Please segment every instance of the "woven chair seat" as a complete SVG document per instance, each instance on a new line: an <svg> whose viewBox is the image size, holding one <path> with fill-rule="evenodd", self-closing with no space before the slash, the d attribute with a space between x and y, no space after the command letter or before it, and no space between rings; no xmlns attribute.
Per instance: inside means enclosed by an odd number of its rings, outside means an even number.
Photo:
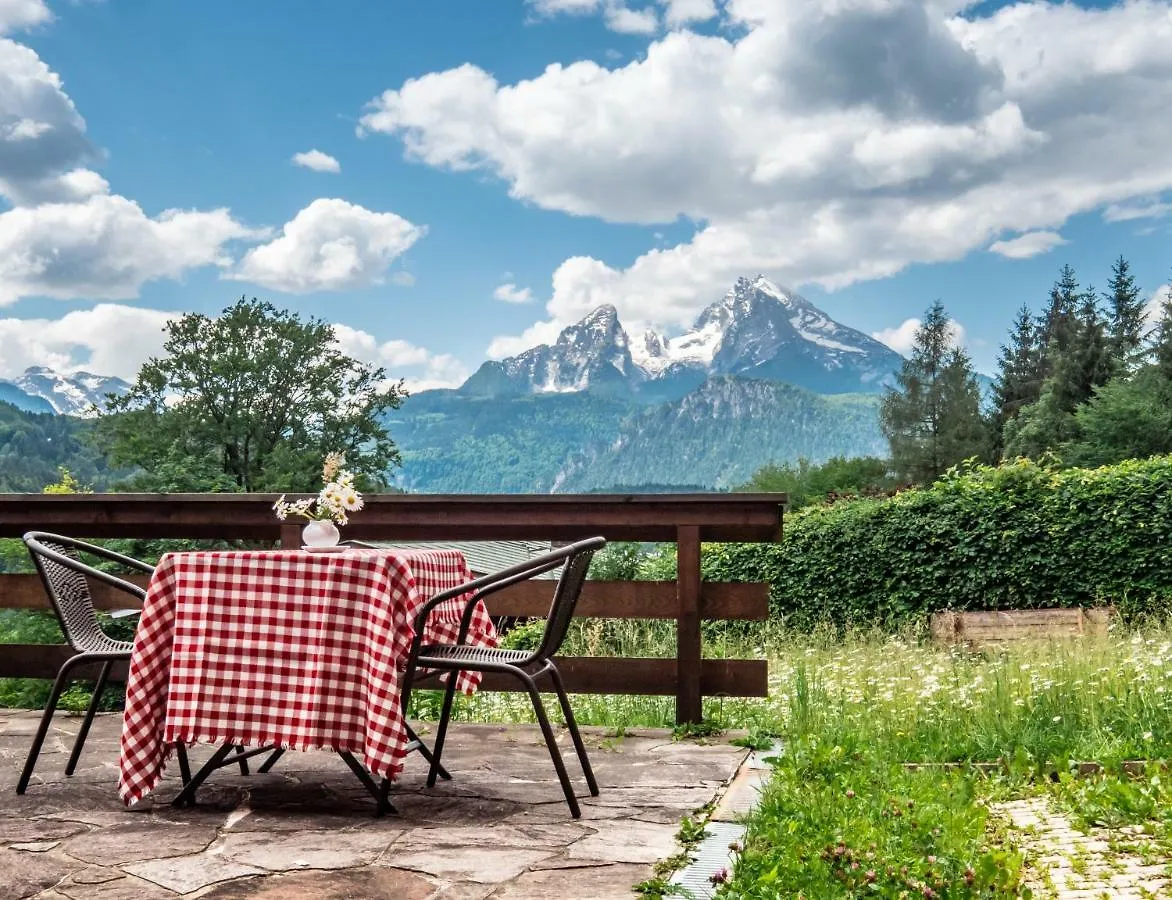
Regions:
<svg viewBox="0 0 1172 900"><path fill-rule="evenodd" d="M441 645L426 645L421 648L418 665L424 668L434 668L437 663L449 664L453 666L461 662L471 664L518 664L533 655L528 651L470 645L457 646Z"/></svg>

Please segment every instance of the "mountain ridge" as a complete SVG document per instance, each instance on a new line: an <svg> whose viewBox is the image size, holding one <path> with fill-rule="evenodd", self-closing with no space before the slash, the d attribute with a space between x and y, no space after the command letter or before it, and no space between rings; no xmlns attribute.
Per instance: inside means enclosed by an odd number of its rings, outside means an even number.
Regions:
<svg viewBox="0 0 1172 900"><path fill-rule="evenodd" d="M35 411L50 411L63 415L86 417L93 416L93 407L104 408L107 393L124 394L130 389L130 385L122 379L115 376L102 376L80 371L67 375L44 366L31 366L14 379L0 380L0 385L10 385L30 398L38 398L51 408L46 410L39 405Z"/></svg>
<svg viewBox="0 0 1172 900"><path fill-rule="evenodd" d="M614 305L602 304L578 322L563 329L553 344L542 344L500 361L486 361L459 389L462 393L485 397L589 390L604 394L627 396L653 403L683 397L713 375L730 375L786 382L821 394L877 393L890 384L904 357L863 332L838 323L796 292L788 291L761 276L739 279L723 297L706 307L684 334L670 338L650 329L634 338L623 328Z"/></svg>

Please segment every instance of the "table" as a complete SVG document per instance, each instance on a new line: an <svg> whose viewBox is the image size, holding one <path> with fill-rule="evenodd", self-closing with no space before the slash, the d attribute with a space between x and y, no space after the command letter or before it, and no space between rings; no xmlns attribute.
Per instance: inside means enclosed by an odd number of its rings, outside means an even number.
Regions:
<svg viewBox="0 0 1172 900"><path fill-rule="evenodd" d="M387 783L401 771L411 736L401 704L401 682L414 631L414 616L432 595L472 580L464 556L454 549L348 549L339 553L313 553L302 550L189 552L164 554L149 584L130 662L121 744L119 794L131 806L156 787L175 745L204 742L221 745L220 758L235 744L243 747L337 750L362 779L353 755L358 755L369 774ZM465 598L457 598L437 606L428 619L425 643L455 643ZM477 603L467 642L496 647L496 633L482 603ZM479 684L475 673L462 673L457 687L469 693Z"/></svg>

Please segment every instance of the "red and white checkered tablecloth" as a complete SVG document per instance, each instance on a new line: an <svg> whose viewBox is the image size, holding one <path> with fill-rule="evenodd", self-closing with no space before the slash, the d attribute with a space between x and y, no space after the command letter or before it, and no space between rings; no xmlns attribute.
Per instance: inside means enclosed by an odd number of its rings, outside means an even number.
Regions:
<svg viewBox="0 0 1172 900"><path fill-rule="evenodd" d="M400 703L402 670L409 654L416 612L431 596L472 579L463 555L452 550L349 550L326 554L297 550L175 553L163 556L150 582L135 639L128 680L121 744L119 794L129 806L154 789L176 742L345 750L359 756L374 776L392 778L401 771L408 739ZM441 604L429 617L425 643L455 643L465 602L459 598ZM477 604L467 642L496 647L496 633L482 603ZM459 687L470 694L480 676L462 672Z"/></svg>

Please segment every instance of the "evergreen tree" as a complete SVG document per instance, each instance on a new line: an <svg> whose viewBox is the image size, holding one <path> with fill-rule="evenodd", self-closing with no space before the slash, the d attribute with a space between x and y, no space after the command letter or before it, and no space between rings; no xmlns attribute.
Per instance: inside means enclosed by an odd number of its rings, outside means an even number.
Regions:
<svg viewBox="0 0 1172 900"><path fill-rule="evenodd" d="M1121 373L1131 371L1139 364L1144 334L1144 302L1141 297L1141 291L1130 271L1130 265L1122 255L1114 263L1105 298L1108 304L1109 322L1108 330L1109 348L1116 372Z"/></svg>
<svg viewBox="0 0 1172 900"><path fill-rule="evenodd" d="M952 346L951 322L939 300L930 309L917 332L911 358L905 361L897 378L897 388L889 389L882 402L880 412L881 427L890 444L893 467L899 475L918 483L930 483L953 466L971 457L985 455L986 435L980 411L980 393L969 357L963 350Z"/></svg>
<svg viewBox="0 0 1172 900"><path fill-rule="evenodd" d="M1172 382L1172 290L1169 290L1162 301L1159 313L1159 318L1152 335L1153 341L1151 356L1154 364L1164 378Z"/></svg>
<svg viewBox="0 0 1172 900"><path fill-rule="evenodd" d="M1006 423L1018 415L1023 408L1037 402L1042 389L1042 349L1038 343L1038 329L1031 311L1023 305L1016 316L1007 345L1001 345L998 361L998 372L992 388L994 404L992 420L994 451L999 456L1003 447L1003 434Z"/></svg>
<svg viewBox="0 0 1172 900"><path fill-rule="evenodd" d="M1093 285L1084 294L1078 311L1072 345L1070 351L1074 363L1072 367L1073 382L1070 386L1071 410L1091 399L1096 389L1109 382L1116 370L1108 333L1109 323L1104 319Z"/></svg>
<svg viewBox="0 0 1172 900"><path fill-rule="evenodd" d="M1048 375L1056 354L1064 353L1068 348L1074 333L1076 313L1081 301L1081 294L1074 270L1068 265L1064 265L1060 271L1060 276L1051 289L1048 303L1038 323L1038 343L1043 350L1044 359L1043 372Z"/></svg>

